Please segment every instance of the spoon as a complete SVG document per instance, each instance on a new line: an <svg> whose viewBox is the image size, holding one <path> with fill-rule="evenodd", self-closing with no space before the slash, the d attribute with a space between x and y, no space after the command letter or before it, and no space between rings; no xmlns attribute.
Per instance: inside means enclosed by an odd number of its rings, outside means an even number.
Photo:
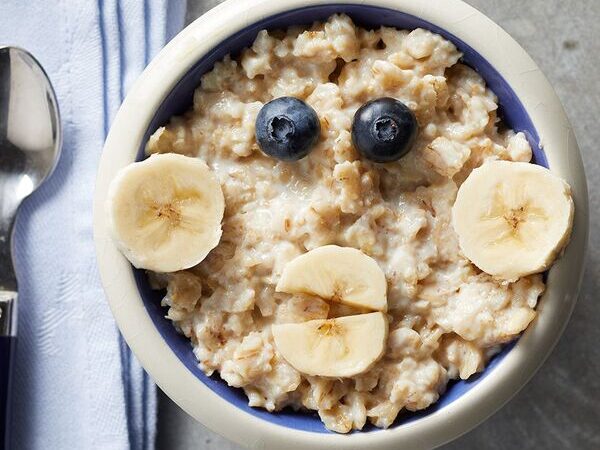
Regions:
<svg viewBox="0 0 600 450"><path fill-rule="evenodd" d="M55 94L48 78L42 67L32 55L23 49L12 47L0 47L0 448L8 448L8 404L11 358L14 353L16 338L16 315L18 291L12 256L12 234L15 218L20 204L28 196L51 174L59 158L62 141L59 112Z"/></svg>

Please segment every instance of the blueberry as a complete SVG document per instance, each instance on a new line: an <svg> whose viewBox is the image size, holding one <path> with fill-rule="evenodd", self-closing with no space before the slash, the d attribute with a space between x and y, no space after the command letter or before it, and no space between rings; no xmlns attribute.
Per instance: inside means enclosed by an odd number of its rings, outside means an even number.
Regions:
<svg viewBox="0 0 600 450"><path fill-rule="evenodd" d="M311 107L301 100L293 97L279 97L265 104L257 116L255 124L255 133L256 139L263 153L274 158L285 161L294 161L305 157L316 143L320 134L320 124L317 114Z"/></svg>
<svg viewBox="0 0 600 450"><path fill-rule="evenodd" d="M385 97L370 101L361 106L355 114L352 126L352 142L362 156L372 161L381 163L394 161L399 159L409 151L414 143L417 135L418 125L415 117L411 110L403 103L393 98Z"/></svg>

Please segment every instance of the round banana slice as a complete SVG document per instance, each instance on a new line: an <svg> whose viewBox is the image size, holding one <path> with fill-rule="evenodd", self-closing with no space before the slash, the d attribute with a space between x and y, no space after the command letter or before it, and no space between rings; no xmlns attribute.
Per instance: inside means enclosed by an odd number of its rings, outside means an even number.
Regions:
<svg viewBox="0 0 600 450"><path fill-rule="evenodd" d="M117 246L135 267L160 272L172 272L182 270L200 263L218 243L222 234L221 223L224 212L224 199L221 187L215 175L202 160L175 154L156 154L141 162L130 164L120 171L110 185L107 203L107 211L111 233Z"/></svg>
<svg viewBox="0 0 600 450"><path fill-rule="evenodd" d="M298 323L272 325L272 332L276 348L286 361L297 370L307 375L331 377L351 377L367 371L384 353L388 330L388 322L386 316L380 312L349 316L332 319L321 319Z"/></svg>
<svg viewBox="0 0 600 450"><path fill-rule="evenodd" d="M574 206L569 185L544 167L524 162L495 161L487 163L473 171L459 189L452 211L452 222L459 239L460 247L464 255L483 271L498 278L513 281L520 277L546 270L566 244L570 236L574 213Z"/></svg>
<svg viewBox="0 0 600 450"><path fill-rule="evenodd" d="M326 300L339 302L354 306L367 308L371 310L387 311L387 301L386 297L387 285L385 276L375 260L354 248L328 245L317 248L295 258L286 265L276 288L276 292L297 293L304 293L318 296Z"/></svg>

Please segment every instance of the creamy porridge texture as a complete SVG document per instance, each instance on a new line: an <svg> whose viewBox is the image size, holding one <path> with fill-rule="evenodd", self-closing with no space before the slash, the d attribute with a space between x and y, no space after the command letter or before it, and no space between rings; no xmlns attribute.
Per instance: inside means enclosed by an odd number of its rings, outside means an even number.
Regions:
<svg viewBox="0 0 600 450"><path fill-rule="evenodd" d="M513 282L499 281L479 270L462 255L451 222L451 212L459 186L475 168L492 159L529 162L533 153L524 135L504 128L498 119L496 98L477 73L459 62L461 54L449 41L426 30L400 31L389 27L370 31L357 27L346 15L335 15L322 23L280 31L261 31L252 45L236 59L225 57L203 79L195 93L193 109L156 131L147 144L147 153L177 153L202 158L221 182L225 203L221 241L202 263L186 271L151 275L155 287L167 287L168 318L190 340L202 371L209 375L216 372L231 386L243 388L251 405L272 411L287 407L316 410L327 428L343 433L362 428L368 420L378 427L389 427L402 410L416 411L435 403L450 379L465 379L482 369L500 345L514 339L535 318L535 306L545 286L540 275L530 275ZM375 259L387 279L387 316L389 331L383 356L368 371L349 378L335 379L300 374L278 353L271 331L271 325L347 316L366 311L306 294L293 295L274 291L286 264L304 252L330 244L356 248ZM399 99L415 113L420 129L415 147L397 163L377 164L360 157L350 141L353 114L367 101L384 96ZM302 99L317 112L322 132L314 150L300 162L282 162L263 155L256 144L254 130L256 116L265 103L283 95Z"/></svg>

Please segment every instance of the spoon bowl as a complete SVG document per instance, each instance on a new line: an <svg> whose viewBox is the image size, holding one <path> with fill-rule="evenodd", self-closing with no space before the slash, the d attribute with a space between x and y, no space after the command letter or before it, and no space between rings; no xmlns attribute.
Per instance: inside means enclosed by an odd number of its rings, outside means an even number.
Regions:
<svg viewBox="0 0 600 450"><path fill-rule="evenodd" d="M32 55L23 49L12 47L0 47L0 219L3 223L11 219L22 200L33 192L48 176L53 170L58 160L62 138L58 106L52 85L42 67Z"/></svg>

